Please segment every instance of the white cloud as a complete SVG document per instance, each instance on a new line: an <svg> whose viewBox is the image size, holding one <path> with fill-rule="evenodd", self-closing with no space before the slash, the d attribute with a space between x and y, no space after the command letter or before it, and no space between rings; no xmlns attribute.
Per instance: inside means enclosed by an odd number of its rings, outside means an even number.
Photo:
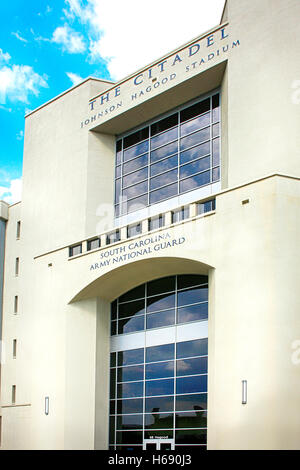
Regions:
<svg viewBox="0 0 300 470"><path fill-rule="evenodd" d="M77 16L81 22L86 23L90 26L90 35L92 39L89 44L90 60L95 62L101 58L107 60L108 68L113 79L119 79L137 70L213 27L219 23L225 0L185 0L184 4L178 0L154 0L150 3L142 5L140 0L115 0L113 12L110 2L105 2L101 0L88 0L84 8L79 0L64 0L70 9L64 12L70 17Z"/></svg>
<svg viewBox="0 0 300 470"><path fill-rule="evenodd" d="M36 73L31 66L25 65L16 65L8 66L6 65L0 68L0 103L5 104L8 99L14 101L19 101L24 103L28 103L28 98L31 93L37 96L39 93L39 88L44 87L48 87L45 76L43 77Z"/></svg>
<svg viewBox="0 0 300 470"><path fill-rule="evenodd" d="M12 32L11 34L17 38L19 40L25 43L26 43L29 41L27 40L21 36L19 32Z"/></svg>
<svg viewBox="0 0 300 470"><path fill-rule="evenodd" d="M0 47L0 63L7 62L11 59L11 57L9 53L4 53L2 49Z"/></svg>
<svg viewBox="0 0 300 470"><path fill-rule="evenodd" d="M24 131L22 130L20 130L19 133L18 132L16 136L17 140L23 140L24 136Z"/></svg>
<svg viewBox="0 0 300 470"><path fill-rule="evenodd" d="M7 106L0 105L0 109L8 112L12 112L12 108L8 108Z"/></svg>
<svg viewBox="0 0 300 470"><path fill-rule="evenodd" d="M67 24L56 28L53 34L52 38L52 42L62 45L63 49L64 50L70 53L83 53L86 48L83 36L79 33L70 28Z"/></svg>
<svg viewBox="0 0 300 470"><path fill-rule="evenodd" d="M81 3L79 0L65 0L65 2L68 5L69 9L65 9L63 10L65 14L68 18L73 18L76 16L83 18L85 10L86 9L82 8Z"/></svg>
<svg viewBox="0 0 300 470"><path fill-rule="evenodd" d="M19 178L18 179L14 179L10 181L10 183L9 187L0 186L0 200L3 200L10 204L13 204L20 201L21 200L22 188L22 180L23 179Z"/></svg>
<svg viewBox="0 0 300 470"><path fill-rule="evenodd" d="M78 75L74 73L70 72L66 72L66 74L71 81L73 86L74 86L83 81L84 79Z"/></svg>

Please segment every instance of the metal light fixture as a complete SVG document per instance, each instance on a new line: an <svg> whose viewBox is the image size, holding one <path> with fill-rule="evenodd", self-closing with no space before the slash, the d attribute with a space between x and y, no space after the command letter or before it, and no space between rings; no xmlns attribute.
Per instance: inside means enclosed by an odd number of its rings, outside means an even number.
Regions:
<svg viewBox="0 0 300 470"><path fill-rule="evenodd" d="M242 404L247 404L247 380L242 380Z"/></svg>
<svg viewBox="0 0 300 470"><path fill-rule="evenodd" d="M49 413L49 397L47 397L49 396L45 397L45 415L48 415Z"/></svg>

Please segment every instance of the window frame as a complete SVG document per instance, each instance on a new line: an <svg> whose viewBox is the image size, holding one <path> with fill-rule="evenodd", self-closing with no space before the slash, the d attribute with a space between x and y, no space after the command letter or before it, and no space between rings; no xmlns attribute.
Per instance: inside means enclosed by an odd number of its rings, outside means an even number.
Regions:
<svg viewBox="0 0 300 470"><path fill-rule="evenodd" d="M221 89L216 89L151 120L138 127L117 136L117 145L115 171L119 173L117 178L115 173L115 189L117 180L120 185L120 190L115 194L114 205L116 218L122 217L132 213L163 202L221 181L221 100ZM152 149L151 139L163 135L176 127L171 127L152 135L151 128L174 114L178 114L177 133L177 139L169 140ZM210 136L202 141L198 141L185 149L180 149L181 138L187 137L207 128ZM181 154L205 143L209 144L209 153L199 155L187 162L181 163ZM209 157L209 167L181 177L180 173L184 166ZM181 136L180 127L208 114L210 115L210 122ZM182 112L209 99L210 101L209 109L202 111L198 114L187 118L181 122L180 117ZM177 169L177 176L176 180L151 189L151 183L154 178ZM122 157L122 152L148 141L148 152L144 151L125 161ZM151 157L153 152L170 145L174 142L178 143L176 152L152 161ZM177 165L166 169L155 174L151 174L152 166L168 160L177 156ZM148 182L148 190L125 199L123 191L142 183ZM123 168L128 162L132 162L148 154L148 163L141 166L125 174ZM125 139L139 132L143 133L148 128L148 137L135 143L123 149ZM123 186L123 177L133 174L143 169L145 174L142 180ZM213 152L216 140L219 142L217 159ZM219 103L217 108L214 107L215 96L218 96ZM219 110L217 119L214 118L214 108ZM117 155L121 154L121 159L117 162ZM218 125L218 133L214 132Z"/></svg>

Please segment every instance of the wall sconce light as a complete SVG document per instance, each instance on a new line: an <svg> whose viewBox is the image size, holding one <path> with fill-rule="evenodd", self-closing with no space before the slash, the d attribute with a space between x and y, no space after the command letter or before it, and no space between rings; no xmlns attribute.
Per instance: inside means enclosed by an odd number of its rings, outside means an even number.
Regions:
<svg viewBox="0 0 300 470"><path fill-rule="evenodd" d="M242 404L247 404L247 380L242 380Z"/></svg>
<svg viewBox="0 0 300 470"><path fill-rule="evenodd" d="M49 397L45 397L45 415L49 415Z"/></svg>

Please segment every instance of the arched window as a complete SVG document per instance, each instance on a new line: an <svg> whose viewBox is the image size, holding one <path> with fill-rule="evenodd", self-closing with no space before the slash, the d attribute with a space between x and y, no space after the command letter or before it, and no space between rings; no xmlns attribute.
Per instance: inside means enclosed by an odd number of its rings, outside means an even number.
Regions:
<svg viewBox="0 0 300 470"><path fill-rule="evenodd" d="M195 321L207 320L208 316L208 277L203 275L179 275L167 277L149 282L139 286L131 290L114 301L111 306L111 335L117 335L163 327Z"/></svg>

